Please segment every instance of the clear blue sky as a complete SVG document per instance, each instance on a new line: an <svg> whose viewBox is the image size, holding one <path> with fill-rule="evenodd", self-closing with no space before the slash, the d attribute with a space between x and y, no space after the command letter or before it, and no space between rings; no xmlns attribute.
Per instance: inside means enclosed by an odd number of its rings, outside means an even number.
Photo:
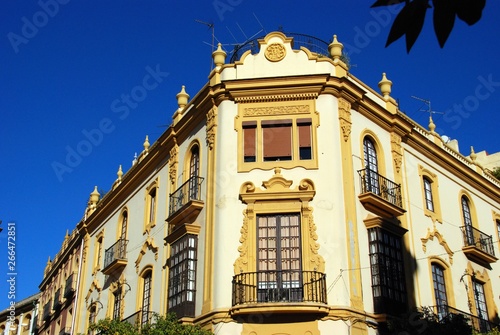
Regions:
<svg viewBox="0 0 500 335"><path fill-rule="evenodd" d="M419 110L422 106L412 95L430 100L434 110L446 113L434 115L438 131L458 140L462 152L468 155L470 146L493 153L500 151L498 138L500 95L500 22L497 17L500 7L498 1L488 0L482 21L471 27L458 20L444 49L439 48L432 26L432 17L428 15L423 32L408 56L402 39L385 49L384 44L395 15L383 8L370 9L371 1L272 1L222 0L179 3L167 0L135 0L93 1L69 0L14 1L3 1L0 16L1 65L0 128L0 217L4 229L0 236L0 310L9 304L7 280L7 222L16 222L16 301L37 292L47 259L58 252L67 229L72 230L83 214L89 194L95 185L106 192L112 186L119 163L128 171L135 152L140 151L146 134L152 144L171 122L172 112L177 108L175 96L183 84L192 97L205 84L211 65L211 30L195 19L214 24L216 37L229 52L235 43L241 43L255 34L262 35L282 27L284 31L310 34L327 41L336 33L350 54L353 74L376 89L383 71L394 84L392 96L399 100L401 109L420 124L427 125L429 115ZM122 97L132 94L140 100L127 103ZM89 147L83 143L93 134L93 144ZM72 151L83 153L79 159L67 153ZM143 81L153 71L156 80ZM100 129L101 137L93 129Z"/></svg>

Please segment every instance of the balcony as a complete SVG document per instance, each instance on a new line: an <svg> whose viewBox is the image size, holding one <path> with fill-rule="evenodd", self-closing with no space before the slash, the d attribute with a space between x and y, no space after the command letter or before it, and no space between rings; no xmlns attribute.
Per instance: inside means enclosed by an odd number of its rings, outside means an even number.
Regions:
<svg viewBox="0 0 500 335"><path fill-rule="evenodd" d="M402 203L401 186L373 171L369 169L362 169L357 172L360 176L361 188L361 193L358 197L365 208L370 211L382 217L395 217L403 215L406 211L402 208Z"/></svg>
<svg viewBox="0 0 500 335"><path fill-rule="evenodd" d="M154 312L149 311L144 313L140 310L122 320L122 322L126 322L131 324L131 325L135 327L139 327L145 324L150 324L153 319Z"/></svg>
<svg viewBox="0 0 500 335"><path fill-rule="evenodd" d="M496 324L487 320L483 318L478 317L454 308L447 305L440 305L436 306L431 306L431 308L437 317L439 321L441 321L454 315L462 315L466 319L468 324L475 330L482 333L490 331L496 328L500 328L500 324Z"/></svg>
<svg viewBox="0 0 500 335"><path fill-rule="evenodd" d="M129 241L124 239L120 239L109 248L105 250L104 268L101 270L104 274L108 275L112 273L121 269L127 265L126 250L127 245Z"/></svg>
<svg viewBox="0 0 500 335"><path fill-rule="evenodd" d="M170 194L169 213L167 220L171 225L176 226L182 223L193 223L199 213L204 208L204 203L201 199L201 185L204 179L201 177L192 177L183 184L174 192Z"/></svg>
<svg viewBox="0 0 500 335"><path fill-rule="evenodd" d="M46 321L50 318L52 310L52 301L50 300L44 305L43 310L43 320Z"/></svg>
<svg viewBox="0 0 500 335"><path fill-rule="evenodd" d="M53 310L58 310L62 305L61 288L60 288L55 292L53 306Z"/></svg>
<svg viewBox="0 0 500 335"><path fill-rule="evenodd" d="M313 271L303 271L285 270L283 271L267 271L247 273L242 273L234 276L232 282L232 314L244 314L257 313L263 310L272 307L274 312L289 313L328 313L327 302L326 279L326 274Z"/></svg>
<svg viewBox="0 0 500 335"><path fill-rule="evenodd" d="M70 335L71 333L71 327L65 327L60 330L59 335Z"/></svg>
<svg viewBox="0 0 500 335"><path fill-rule="evenodd" d="M66 280L64 292L64 297L67 298L71 298L75 291L76 280L76 276L75 273L72 273Z"/></svg>
<svg viewBox="0 0 500 335"><path fill-rule="evenodd" d="M488 235L477 229L471 226L462 226L461 229L463 234L464 246L462 249L465 255L470 259L476 261L480 263L485 263L489 264L497 261L499 259L495 256L494 249L493 240L491 235Z"/></svg>

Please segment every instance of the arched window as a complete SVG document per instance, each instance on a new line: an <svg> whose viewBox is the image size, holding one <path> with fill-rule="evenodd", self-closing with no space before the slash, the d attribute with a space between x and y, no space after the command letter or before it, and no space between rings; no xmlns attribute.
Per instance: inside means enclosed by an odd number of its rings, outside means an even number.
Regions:
<svg viewBox="0 0 500 335"><path fill-rule="evenodd" d="M432 263L431 267L432 269L432 275L434 291L434 295L437 309L437 313L439 320L440 320L448 314L448 303L446 287L445 282L445 269L440 265L436 263Z"/></svg>
<svg viewBox="0 0 500 335"><path fill-rule="evenodd" d="M465 229L465 233L468 246L469 245L474 245L474 234L470 206L468 198L465 195L461 197L462 212Z"/></svg>
<svg viewBox="0 0 500 335"><path fill-rule="evenodd" d="M199 166L200 162L199 155L199 149L198 145L194 145L191 149L191 154L189 170L189 199L198 199L199 195L199 184L198 180L199 174Z"/></svg>
<svg viewBox="0 0 500 335"><path fill-rule="evenodd" d="M376 150L373 142L369 137L365 137L363 141L364 159L364 166L366 170L365 175L365 187L367 192L371 192L376 194L380 194L379 188L378 171L378 163Z"/></svg>
<svg viewBox="0 0 500 335"><path fill-rule="evenodd" d="M434 205L432 189L432 183L429 178L425 177L423 177L424 192L425 198L425 205L427 210L434 212Z"/></svg>
<svg viewBox="0 0 500 335"><path fill-rule="evenodd" d="M141 323L143 325L148 323L150 319L150 314L151 294L151 290L152 272L153 271L149 270L144 273L144 274L142 278L143 284L142 308Z"/></svg>

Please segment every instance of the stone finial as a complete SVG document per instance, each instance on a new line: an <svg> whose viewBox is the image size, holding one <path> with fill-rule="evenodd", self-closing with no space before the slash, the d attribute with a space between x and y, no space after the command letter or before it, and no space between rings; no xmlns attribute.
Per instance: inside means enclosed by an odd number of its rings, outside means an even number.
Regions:
<svg viewBox="0 0 500 335"><path fill-rule="evenodd" d="M135 153L134 156L134 158L132 162L132 165L135 165L136 164L138 160L137 157L137 153Z"/></svg>
<svg viewBox="0 0 500 335"><path fill-rule="evenodd" d="M221 47L221 43L218 43L218 46L216 50L212 53L212 57L215 65L217 67L221 66L225 63L225 59L227 55L227 54Z"/></svg>
<svg viewBox="0 0 500 335"><path fill-rule="evenodd" d="M471 160L474 162L476 161L477 155L474 150L473 146L471 146L471 150L470 155Z"/></svg>
<svg viewBox="0 0 500 335"><path fill-rule="evenodd" d="M392 87L392 81L388 80L385 73L382 74L382 79L378 84L380 90L385 100L387 100L390 96L391 91Z"/></svg>
<svg viewBox="0 0 500 335"><path fill-rule="evenodd" d="M187 105L189 97L190 97L189 94L186 93L184 84L183 86L182 84L182 88L181 90L176 96L179 108L180 109L182 109Z"/></svg>
<svg viewBox="0 0 500 335"><path fill-rule="evenodd" d="M432 116L429 117L429 122L428 127L430 132L434 134L435 132L436 125L435 125L433 121Z"/></svg>
<svg viewBox="0 0 500 335"><path fill-rule="evenodd" d="M121 182L123 174L122 167L122 165L119 165L119 168L117 172L117 182Z"/></svg>
<svg viewBox="0 0 500 335"><path fill-rule="evenodd" d="M91 207L95 208L95 206L99 200L100 194L97 189L97 187L96 185L93 191L90 195L89 204Z"/></svg>
<svg viewBox="0 0 500 335"><path fill-rule="evenodd" d="M329 44L328 48L330 53L330 56L335 60L341 59L340 58L342 54L343 46L343 44L337 41L337 35L333 35L333 41Z"/></svg>
<svg viewBox="0 0 500 335"><path fill-rule="evenodd" d="M145 153L147 153L149 150L150 145L148 137L148 136L147 134L144 142L143 145Z"/></svg>

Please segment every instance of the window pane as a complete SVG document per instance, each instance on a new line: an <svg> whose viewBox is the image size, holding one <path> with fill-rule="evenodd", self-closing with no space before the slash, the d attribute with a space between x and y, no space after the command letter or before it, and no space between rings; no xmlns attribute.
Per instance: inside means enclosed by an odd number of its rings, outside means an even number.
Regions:
<svg viewBox="0 0 500 335"><path fill-rule="evenodd" d="M425 198L426 204L426 208L431 211L434 211L433 200L432 189L430 180L424 177L423 179L424 187Z"/></svg>

